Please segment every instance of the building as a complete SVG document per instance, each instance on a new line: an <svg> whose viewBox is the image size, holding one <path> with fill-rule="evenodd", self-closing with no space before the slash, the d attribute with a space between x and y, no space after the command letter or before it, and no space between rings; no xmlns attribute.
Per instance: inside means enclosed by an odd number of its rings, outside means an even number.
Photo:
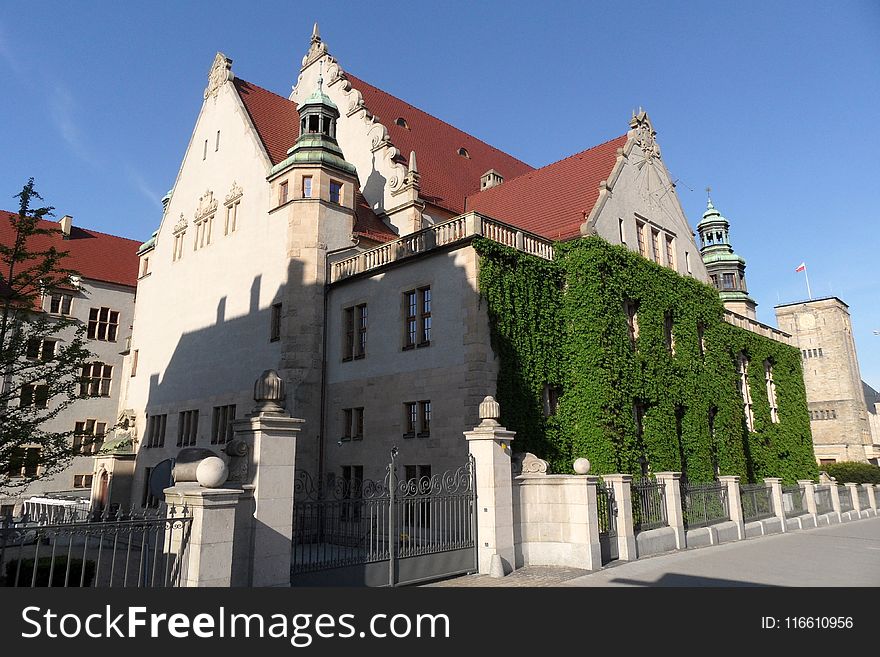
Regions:
<svg viewBox="0 0 880 657"><path fill-rule="evenodd" d="M306 421L297 443L297 468L349 480L383 478L390 448L397 447L406 478L435 474L461 464L466 455L461 433L476 424L479 401L496 391L503 364L492 344L495 331L480 284L482 256L477 244L494 242L549 263L556 243L590 234L642 256L657 272L704 287L709 277L663 161L650 118L642 111L633 115L624 134L538 170L345 72L330 54L316 27L289 99L234 76L231 60L218 52L210 70L200 112L156 234L140 248L138 296L126 379L131 381L120 408L131 409L138 450L132 500L139 504L151 504L149 481L153 470L190 445L221 451L231 436L231 422L251 409L254 380L265 370L275 369L286 383L288 412ZM716 295L711 295L709 314L786 350L789 336L747 317L724 315ZM731 357L724 390L741 406L726 419L739 428L745 416ZM558 390L547 382L529 408L555 407Z"/></svg>
<svg viewBox="0 0 880 657"><path fill-rule="evenodd" d="M74 225L72 216L65 215L57 223L42 221L40 227L52 231L49 235L35 237L31 249L52 247L69 252L62 265L79 273L79 277L62 289L46 290L42 297L40 310L49 316L69 317L86 326L89 350L94 354L94 360L83 374L81 389L82 398L48 421L47 431L75 431L74 446L80 445L81 455L74 458L66 469L52 476L34 480L26 486L0 489L0 504L6 514L28 497L50 494L89 498L93 487L98 488L98 482L94 480L94 455L102 446L105 430L117 423L117 409L126 383L122 372L133 315L138 263L136 242ZM14 239L9 220L13 213L2 211L0 215L0 242L8 244ZM41 474L31 459L26 457L18 472L9 473L11 477ZM51 356L58 342L47 340L40 345L39 357Z"/></svg>
<svg viewBox="0 0 880 657"><path fill-rule="evenodd" d="M835 296L777 305L775 310L779 327L792 335L801 351L808 404L816 456L821 465L839 461L864 461L880 465L880 434L877 430L877 393L861 380L860 371L848 305Z"/></svg>

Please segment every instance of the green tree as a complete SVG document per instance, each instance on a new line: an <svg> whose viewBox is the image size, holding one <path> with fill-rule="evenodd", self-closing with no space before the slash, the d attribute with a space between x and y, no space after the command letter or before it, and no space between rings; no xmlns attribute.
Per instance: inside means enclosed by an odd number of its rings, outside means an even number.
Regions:
<svg viewBox="0 0 880 657"><path fill-rule="evenodd" d="M82 371L91 356L85 341L86 328L79 322L64 314L62 308L50 309L52 294L74 287L77 274L64 265L67 252L56 248L52 236L55 231L40 223L52 214L53 207L31 207L42 200L31 178L15 197L19 202L19 213L9 216L10 230L2 231L12 238L0 240L0 488L20 486L38 477L49 476L64 468L74 455L72 444L73 427L67 431L47 431L47 423L78 399ZM47 310L59 310L58 314L44 311L44 303Z"/></svg>

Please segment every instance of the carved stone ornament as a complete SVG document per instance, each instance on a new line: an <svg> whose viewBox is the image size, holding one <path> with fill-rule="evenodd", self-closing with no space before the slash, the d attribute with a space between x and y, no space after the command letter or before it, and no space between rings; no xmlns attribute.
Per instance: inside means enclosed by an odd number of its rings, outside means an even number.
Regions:
<svg viewBox="0 0 880 657"><path fill-rule="evenodd" d="M282 413L285 399L285 383L275 370L265 370L260 377L256 380L254 388L254 399L257 404L255 408L255 414L274 413Z"/></svg>
<svg viewBox="0 0 880 657"><path fill-rule="evenodd" d="M513 474L547 474L548 466L548 462L539 458L532 453L527 452L525 453L516 453L511 458L511 465Z"/></svg>
<svg viewBox="0 0 880 657"><path fill-rule="evenodd" d="M178 234L185 231L187 226L187 221L183 213L181 213L180 216L173 229L173 234Z"/></svg>
<svg viewBox="0 0 880 657"><path fill-rule="evenodd" d="M199 206L195 213L195 221L197 222L210 215L215 213L218 205L217 200L213 198L213 193L211 190L207 190L204 195L199 198Z"/></svg>
<svg viewBox="0 0 880 657"><path fill-rule="evenodd" d="M660 159L660 149L655 139L656 133L646 112L640 109L638 114L633 113L633 116L630 122L630 128L636 143L644 153L646 160L650 161L654 158Z"/></svg>
<svg viewBox="0 0 880 657"><path fill-rule="evenodd" d="M204 98L206 99L210 96L216 98L220 89L226 82L234 79L234 75L231 70L232 64L232 60L219 51L216 55L208 75L208 84L204 92Z"/></svg>
<svg viewBox="0 0 880 657"><path fill-rule="evenodd" d="M500 406L493 396L486 396L479 406L479 416L482 426L499 426L498 421L500 417Z"/></svg>
<svg viewBox="0 0 880 657"><path fill-rule="evenodd" d="M226 205L230 205L243 196L243 191L242 189L235 180L230 191L225 198L224 203Z"/></svg>
<svg viewBox="0 0 880 657"><path fill-rule="evenodd" d="M309 50L302 60L302 67L305 68L312 62L327 54L327 47L320 37L318 25L315 22L311 38Z"/></svg>

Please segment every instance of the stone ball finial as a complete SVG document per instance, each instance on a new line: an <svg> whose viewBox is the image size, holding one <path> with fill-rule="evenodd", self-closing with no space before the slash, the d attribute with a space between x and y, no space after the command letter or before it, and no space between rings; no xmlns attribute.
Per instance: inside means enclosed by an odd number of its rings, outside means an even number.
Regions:
<svg viewBox="0 0 880 657"><path fill-rule="evenodd" d="M285 396L285 384L283 379L279 376L275 370L270 369L264 371L260 377L256 380L254 388L254 399L257 403L255 410L258 414L267 413L279 413L283 411Z"/></svg>
<svg viewBox="0 0 880 657"><path fill-rule="evenodd" d="M196 468L196 479L200 486L207 488L217 488L227 481L228 473L228 469L226 463L220 458L216 456L211 456L200 461Z"/></svg>
<svg viewBox="0 0 880 657"><path fill-rule="evenodd" d="M482 424L493 424L497 425L500 418L500 406L493 396L486 396L479 406L479 417Z"/></svg>
<svg viewBox="0 0 880 657"><path fill-rule="evenodd" d="M573 464L573 468L576 473L580 475L585 475L589 473L591 466L590 461L585 458L577 458Z"/></svg>

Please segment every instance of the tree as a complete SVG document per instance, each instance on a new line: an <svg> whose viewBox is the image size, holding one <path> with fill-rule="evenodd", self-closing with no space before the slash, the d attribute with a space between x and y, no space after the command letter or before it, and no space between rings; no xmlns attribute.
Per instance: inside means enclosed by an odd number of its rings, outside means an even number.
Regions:
<svg viewBox="0 0 880 657"><path fill-rule="evenodd" d="M92 355L86 347L86 327L64 314L62 310L48 307L54 292L61 305L64 291L73 288L77 273L63 266L67 252L54 247L53 230L40 223L52 214L53 207L31 208L32 203L44 200L35 189L32 177L15 197L19 202L18 213L9 217L12 239L0 240L0 487L20 486L38 477L44 477L62 470L75 454L72 444L73 428L67 431L50 431L46 424L78 399L82 372ZM43 311L44 302L49 310L59 310L58 314Z"/></svg>

